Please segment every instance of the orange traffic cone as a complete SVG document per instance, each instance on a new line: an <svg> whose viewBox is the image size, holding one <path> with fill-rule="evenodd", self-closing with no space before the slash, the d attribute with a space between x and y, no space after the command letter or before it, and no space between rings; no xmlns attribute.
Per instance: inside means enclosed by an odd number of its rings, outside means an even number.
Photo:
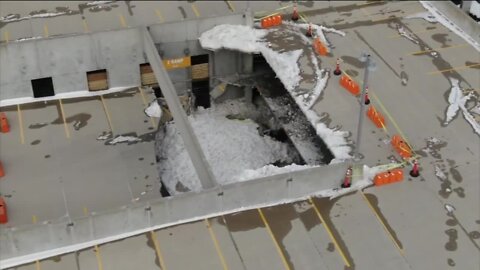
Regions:
<svg viewBox="0 0 480 270"><path fill-rule="evenodd" d="M339 66L340 62L340 60L338 57L336 63L336 68L333 73L337 76L341 74L341 71Z"/></svg>
<svg viewBox="0 0 480 270"><path fill-rule="evenodd" d="M413 166L413 167L411 171L410 172L410 176L414 177L418 177L419 175L419 169L418 162L415 160L414 159Z"/></svg>
<svg viewBox="0 0 480 270"><path fill-rule="evenodd" d="M3 198L4 197L0 197L0 224L4 224L8 223L7 206Z"/></svg>
<svg viewBox="0 0 480 270"><path fill-rule="evenodd" d="M8 133L10 130L10 129L7 118L6 117L5 113L1 112L3 113L0 113L0 132L4 133Z"/></svg>
<svg viewBox="0 0 480 270"><path fill-rule="evenodd" d="M306 33L307 38L308 37L312 37L313 35L313 33L311 23L309 23Z"/></svg>
<svg viewBox="0 0 480 270"><path fill-rule="evenodd" d="M350 166L347 170L343 183L341 185L342 188L347 188L351 186L352 170L352 169Z"/></svg>
<svg viewBox="0 0 480 270"><path fill-rule="evenodd" d="M295 22L298 21L299 17L299 16L296 5L294 5L293 10L293 11L292 15L291 20Z"/></svg>
<svg viewBox="0 0 480 270"><path fill-rule="evenodd" d="M368 87L366 87L365 92L365 98L364 103L365 105L369 105L370 104L370 100L368 94Z"/></svg>

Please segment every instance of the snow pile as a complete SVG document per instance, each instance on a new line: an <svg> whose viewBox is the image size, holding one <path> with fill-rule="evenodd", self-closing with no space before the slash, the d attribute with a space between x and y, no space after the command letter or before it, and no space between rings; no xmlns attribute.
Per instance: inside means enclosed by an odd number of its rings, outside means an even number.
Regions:
<svg viewBox="0 0 480 270"><path fill-rule="evenodd" d="M420 1L424 8L428 10L437 20L439 22L446 27L464 39L478 51L480 51L480 44L471 37L471 36L466 33L448 18L439 11L430 3L432 1Z"/></svg>
<svg viewBox="0 0 480 270"><path fill-rule="evenodd" d="M232 113L237 115L242 106L232 105L237 101L230 101L208 109L201 109L195 114L189 116L189 120L214 174L216 180L221 186L242 179L246 179L246 176L235 178L236 175L240 175L246 169L257 169L277 161L291 163L287 149L287 145L274 140L267 136L259 136L258 125L249 119L243 120L229 120L225 116ZM198 191L202 189L200 183L188 154L185 149L184 144L173 123L167 123L163 135L160 131L157 141L157 154L160 158L159 167L160 177L171 194L176 194L183 191ZM244 105L242 110L252 109Z"/></svg>
<svg viewBox="0 0 480 270"><path fill-rule="evenodd" d="M264 47L260 47L261 52L267 62L275 72L280 80L287 90L292 91L297 86L301 79L300 72L297 62L300 56L303 52L303 50L298 50L281 53L276 52L269 48Z"/></svg>
<svg viewBox="0 0 480 270"><path fill-rule="evenodd" d="M473 97L473 92L469 92L466 96L464 96L462 90L459 85L459 81L454 78L449 78L452 86L448 99L449 105L446 112L446 117L443 125L448 125L451 121L458 113L461 108L464 117L478 135L480 135L480 125L470 113L466 108L465 105L468 100Z"/></svg>
<svg viewBox="0 0 480 270"><path fill-rule="evenodd" d="M304 100L305 107L310 110L312 107L316 102L320 96L323 90L326 86L329 77L329 73L324 69L320 69L318 66L318 61L314 53L312 53L311 57L313 65L314 65L315 69L316 79L317 81L315 86L313 90L309 96L308 95L308 100Z"/></svg>
<svg viewBox="0 0 480 270"><path fill-rule="evenodd" d="M313 168L317 166L305 165L300 165L293 164L283 167L279 167L272 165L267 165L260 168L254 170L250 169L244 171L240 174L235 176L233 182L237 182L269 176L279 174L291 172L306 169Z"/></svg>
<svg viewBox="0 0 480 270"><path fill-rule="evenodd" d="M149 104L149 105L144 111L147 116L151 117L155 117L159 118L162 116L162 112L161 108L158 103L156 99Z"/></svg>
<svg viewBox="0 0 480 270"><path fill-rule="evenodd" d="M319 37L322 42L322 43L326 45L326 47L330 47L330 45L328 41L325 36L324 32L328 32L337 34L343 36L345 36L345 32L331 28L320 25L312 24L311 23L312 29L316 35L315 36ZM284 24L300 28L305 30L308 28L309 24L305 23L296 23L289 21L283 21Z"/></svg>
<svg viewBox="0 0 480 270"><path fill-rule="evenodd" d="M436 165L434 166L435 174L439 180L444 181L448 178L447 177L443 171Z"/></svg>
<svg viewBox="0 0 480 270"><path fill-rule="evenodd" d="M114 138L114 139L107 142L110 145L114 145L118 143L134 143L142 141L140 138L132 136L124 136L120 135Z"/></svg>
<svg viewBox="0 0 480 270"><path fill-rule="evenodd" d="M227 49L232 49L248 53L259 53L261 40L268 32L268 30L260 29L254 29L248 26L243 25L239 25L221 24L223 25L218 25L211 29L205 32L203 32L199 38L200 43L203 48L211 50L216 50L224 48Z"/></svg>
<svg viewBox="0 0 480 270"><path fill-rule="evenodd" d="M476 1L471 1L471 4L469 12L471 14L478 18L480 18L480 3L479 3Z"/></svg>
<svg viewBox="0 0 480 270"><path fill-rule="evenodd" d="M403 26L398 26L397 29L400 35L408 39L416 44L419 44L419 41L416 39L415 38L412 34L407 32L404 28Z"/></svg>
<svg viewBox="0 0 480 270"><path fill-rule="evenodd" d="M436 17L433 15L428 11L426 12L421 12L417 13L407 16L405 16L405 20L406 19L418 18L423 19L431 23L436 23L437 21Z"/></svg>
<svg viewBox="0 0 480 270"><path fill-rule="evenodd" d="M453 213L454 210L456 210L455 207L449 204L445 204L444 206L448 213Z"/></svg>
<svg viewBox="0 0 480 270"><path fill-rule="evenodd" d="M311 108L321 94L327 83L328 79L328 72L318 69L318 60L316 63L316 69L317 83L314 89L309 94L298 96L294 91L302 78L298 64L298 60L304 50L298 50L281 53L276 52L269 48L268 43L259 41L268 33L268 30L259 30L246 26L225 24L227 25L219 25L201 34L199 39L202 47L206 49L215 50L222 48L235 49L244 52L260 52L274 71L279 79L292 96L306 116L318 134L326 144L335 157L332 163L341 162L352 157L349 154L351 148L348 144L346 137L348 137L350 133L330 129L324 124L320 122L320 117ZM325 37L324 32L330 32L345 36L345 33L332 28L312 24L312 27L321 40L328 46L329 44ZM296 24L285 20L284 24L306 29L309 24ZM314 56L311 60L315 63L316 58Z"/></svg>

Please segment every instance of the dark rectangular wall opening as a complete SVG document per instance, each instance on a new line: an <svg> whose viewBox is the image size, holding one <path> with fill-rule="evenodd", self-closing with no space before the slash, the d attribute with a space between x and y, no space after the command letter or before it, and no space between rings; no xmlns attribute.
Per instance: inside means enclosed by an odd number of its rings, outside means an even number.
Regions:
<svg viewBox="0 0 480 270"><path fill-rule="evenodd" d="M55 94L54 92L53 81L51 77L47 77L45 78L33 79L31 81L33 92L35 98L41 97L54 96Z"/></svg>
<svg viewBox="0 0 480 270"><path fill-rule="evenodd" d="M195 107L201 106L205 108L210 108L210 96L209 73L209 69L208 65L209 61L209 56L210 55L206 54L201 55L191 56L192 78L192 92L195 97Z"/></svg>
<svg viewBox="0 0 480 270"><path fill-rule="evenodd" d="M209 108L210 106L210 98L209 79L205 80L192 81L192 93L194 94L195 98L195 107L201 106L205 108Z"/></svg>

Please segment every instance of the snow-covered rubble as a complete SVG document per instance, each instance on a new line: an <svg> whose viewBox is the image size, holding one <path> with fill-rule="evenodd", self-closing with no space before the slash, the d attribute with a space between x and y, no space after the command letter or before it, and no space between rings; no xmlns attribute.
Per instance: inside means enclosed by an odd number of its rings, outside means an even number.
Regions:
<svg viewBox="0 0 480 270"><path fill-rule="evenodd" d="M233 178L234 182L245 181L250 179L254 179L269 176L278 174L291 172L316 167L309 165L301 165L293 164L282 167L278 167L273 165L267 165L260 168L254 170L250 169L245 170L241 173Z"/></svg>
<svg viewBox="0 0 480 270"><path fill-rule="evenodd" d="M458 113L461 109L464 117L478 135L480 135L480 125L470 113L466 108L465 105L468 100L473 97L473 92L469 92L466 96L464 96L458 80L450 77L449 79L452 87L451 88L448 100L449 105L446 111L446 115L445 120L443 124L447 126Z"/></svg>
<svg viewBox="0 0 480 270"><path fill-rule="evenodd" d="M210 165L217 182L222 185L247 179L248 175L235 178L236 175L240 175L247 169L257 169L277 161L291 163L287 145L266 136L260 136L257 124L249 119L241 120L231 120L225 117L231 114L235 115L247 110L255 110L246 104L238 105L239 101L230 101L215 105L208 109L200 109L194 114L189 116L189 120ZM195 191L201 190L200 182L189 157L185 149L184 144L173 123L167 123L163 134L158 133L157 154L160 158L159 165L159 172L162 180L171 194L175 194L186 190ZM184 187L179 189L178 184Z"/></svg>
<svg viewBox="0 0 480 270"><path fill-rule="evenodd" d="M326 27L321 25L311 24L313 30L317 37L319 37L322 42L322 43L326 45L326 47L330 47L330 44L326 38L324 32L328 32L337 34L343 36L345 36L345 32L332 28ZM284 24L299 28L305 30L308 28L309 24L305 23L296 23L289 21L283 21Z"/></svg>
<svg viewBox="0 0 480 270"><path fill-rule="evenodd" d="M281 53L276 52L270 48L267 43L261 40L270 30L261 30L252 28L247 26L231 25L219 25L201 34L199 39L202 47L211 50L216 50L220 48L234 49L244 52L260 52L264 57L274 71L281 82L290 93L318 134L335 156L333 163L341 162L352 157L348 154L351 150L346 138L350 135L347 132L329 129L326 125L321 122L321 119L315 111L311 109L325 87L328 79L328 72L318 69L318 65L316 65L316 72L317 82L315 88L310 90L313 94L305 96L296 94L294 90L302 79L298 65L298 59L304 50L298 50ZM312 24L312 27L321 40L328 46L330 46L323 32L330 32L345 36L344 32L319 25ZM306 29L309 24L295 24L284 20L284 24ZM307 98L310 102L306 103Z"/></svg>
<svg viewBox="0 0 480 270"><path fill-rule="evenodd" d="M114 145L120 143L134 143L142 141L140 138L132 136L124 136L120 135L111 140L106 142L110 145Z"/></svg>
<svg viewBox="0 0 480 270"><path fill-rule="evenodd" d="M154 117L161 118L162 114L162 111L160 105L159 105L157 100L153 100L149 105L144 111L146 115L150 117Z"/></svg>

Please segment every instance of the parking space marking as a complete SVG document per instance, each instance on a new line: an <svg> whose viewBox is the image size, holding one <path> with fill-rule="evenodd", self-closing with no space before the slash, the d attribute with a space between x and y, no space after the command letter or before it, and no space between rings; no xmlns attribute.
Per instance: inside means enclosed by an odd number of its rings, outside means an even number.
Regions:
<svg viewBox="0 0 480 270"><path fill-rule="evenodd" d="M200 16L200 14L195 4L196 3L191 3L191 7L197 18L201 17Z"/></svg>
<svg viewBox="0 0 480 270"><path fill-rule="evenodd" d="M220 248L218 241L209 221L208 218L204 220L207 227L213 242L218 255L224 270L228 270L228 265L227 267L226 261Z"/></svg>
<svg viewBox="0 0 480 270"><path fill-rule="evenodd" d="M127 28L127 24L123 15L121 14L117 14L119 15L119 19L122 27Z"/></svg>
<svg viewBox="0 0 480 270"><path fill-rule="evenodd" d="M143 91L142 87L138 87L138 89L140 93L144 106L144 110L145 109L148 107L148 103L144 94ZM153 117L149 117L150 119L150 121L152 125L152 127L156 129L157 127L157 126Z"/></svg>
<svg viewBox="0 0 480 270"><path fill-rule="evenodd" d="M161 13L159 9L157 8L156 7L155 12L156 14L159 19L160 23L163 23L165 21L164 18Z"/></svg>
<svg viewBox="0 0 480 270"><path fill-rule="evenodd" d="M100 95L101 101L104 109L105 115L106 113L107 121L108 123L112 134L112 136L114 131L111 118L104 98L103 95Z"/></svg>
<svg viewBox="0 0 480 270"><path fill-rule="evenodd" d="M20 104L17 104L17 111L19 124L20 134L20 140L21 144L25 144L25 139L23 125L23 118L20 106Z"/></svg>
<svg viewBox="0 0 480 270"><path fill-rule="evenodd" d="M49 36L49 32L47 23L44 23L44 37L48 37Z"/></svg>
<svg viewBox="0 0 480 270"><path fill-rule="evenodd" d="M6 30L3 34L5 42L8 43L9 41L9 32L7 31Z"/></svg>
<svg viewBox="0 0 480 270"><path fill-rule="evenodd" d="M82 21L84 32L89 32L89 29L86 19L82 19Z"/></svg>
<svg viewBox="0 0 480 270"><path fill-rule="evenodd" d="M166 270L165 263L161 252L160 247L155 231L150 231L151 236L155 249L157 256L159 260L159 265L160 263L161 270Z"/></svg>
<svg viewBox="0 0 480 270"><path fill-rule="evenodd" d="M88 216L89 212L87 207L83 207L83 210L84 216Z"/></svg>
<svg viewBox="0 0 480 270"><path fill-rule="evenodd" d="M464 47L470 44L466 43L462 43L460 44L452 45L444 47L434 48L427 50L420 51L408 53L407 55L416 55L430 52L434 51L438 51L443 50L455 48Z"/></svg>
<svg viewBox="0 0 480 270"><path fill-rule="evenodd" d="M103 264L100 252L98 245L95 245L94 247L94 251L96 256L98 268L98 270L103 270Z"/></svg>
<svg viewBox="0 0 480 270"><path fill-rule="evenodd" d="M62 121L63 119L65 133L67 138L70 138L70 134L69 130L65 116L65 114L63 104L61 99L59 99L60 109L62 116Z"/></svg>
<svg viewBox="0 0 480 270"><path fill-rule="evenodd" d="M235 12L235 9L233 3L227 0L225 1L231 11L231 12Z"/></svg>
<svg viewBox="0 0 480 270"><path fill-rule="evenodd" d="M37 216L36 215L32 215L32 224L36 224L37 222Z"/></svg>
<svg viewBox="0 0 480 270"><path fill-rule="evenodd" d="M434 71L427 73L430 75L437 75L446 72L452 71L456 71L468 68L477 67L475 66L480 66L480 63L478 63L474 64L461 66L458 66L453 68L442 70Z"/></svg>
<svg viewBox="0 0 480 270"><path fill-rule="evenodd" d="M41 270L41 268L40 261L36 260L35 262L36 270Z"/></svg>
<svg viewBox="0 0 480 270"><path fill-rule="evenodd" d="M321 222L326 230L335 247L335 248L340 254L345 264L348 268L352 266L346 257L346 256L344 252L341 248L334 236L331 230L326 223L324 219L313 200L311 199L313 198L309 198L309 202L313 207L316 214L319 218Z"/></svg>
<svg viewBox="0 0 480 270"><path fill-rule="evenodd" d="M364 199L367 203L370 209L372 210L380 224L381 224L383 228L389 237L395 245L400 252L403 257L404 255L404 250L396 240L388 229L386 225L380 217L378 212L375 209L372 204L368 199L362 190L360 193Z"/></svg>
<svg viewBox="0 0 480 270"><path fill-rule="evenodd" d="M262 220L267 229L268 232L276 247L277 251L279 254L281 258L284 265L285 269L290 270L292 270L291 269L280 246L272 231L270 226L264 215L262 210L259 208L257 209Z"/></svg>

